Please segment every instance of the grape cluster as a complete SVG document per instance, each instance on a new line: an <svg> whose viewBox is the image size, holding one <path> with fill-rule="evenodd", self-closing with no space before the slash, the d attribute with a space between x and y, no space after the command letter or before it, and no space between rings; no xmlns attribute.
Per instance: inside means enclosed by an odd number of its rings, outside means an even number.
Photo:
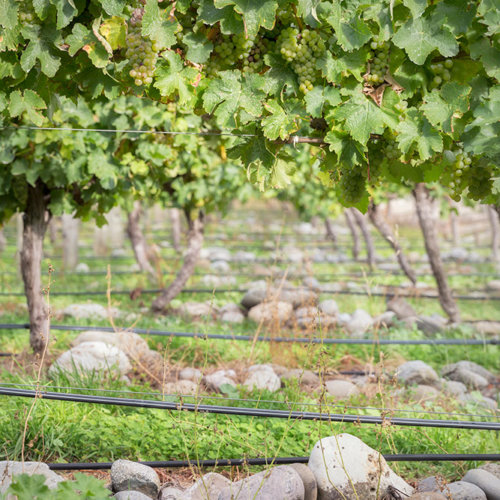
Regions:
<svg viewBox="0 0 500 500"><path fill-rule="evenodd" d="M132 68L129 72L130 77L133 78L136 86L148 85L152 82L158 56L158 47L156 43L142 37L141 31L142 19L144 11L141 7L134 10L130 19L126 41L127 46L126 55Z"/></svg>
<svg viewBox="0 0 500 500"><path fill-rule="evenodd" d="M20 1L18 8L18 15L21 25L25 26L31 24L35 21L36 15L31 2L24 1Z"/></svg>
<svg viewBox="0 0 500 500"><path fill-rule="evenodd" d="M369 58L370 70L365 77L367 82L377 85L383 83L389 67L389 44L382 41L372 41L370 45L371 50L369 53Z"/></svg>
<svg viewBox="0 0 500 500"><path fill-rule="evenodd" d="M472 164L472 160L460 147L454 151L455 159L451 165L449 173L451 178L449 186L452 191L451 198L456 201L460 201L462 192L464 188L465 180L467 178Z"/></svg>
<svg viewBox="0 0 500 500"><path fill-rule="evenodd" d="M469 198L475 201L480 201L490 195L492 191L493 183L491 168L486 166L473 166L470 170L470 174L468 180L468 194Z"/></svg>
<svg viewBox="0 0 500 500"><path fill-rule="evenodd" d="M301 92L306 93L312 89L314 83L318 76L317 63L317 59L322 56L326 49L325 43L318 32L305 29L301 32L296 28L289 27L281 31L277 41L278 50L284 59L291 64L294 71L299 77L300 88Z"/></svg>
<svg viewBox="0 0 500 500"><path fill-rule="evenodd" d="M282 26L288 26L294 22L294 16L293 12L290 7L291 6L282 6L277 8L276 14L276 18L278 23Z"/></svg>
<svg viewBox="0 0 500 500"><path fill-rule="evenodd" d="M272 46L272 42L265 38L261 38L253 45L249 52L247 56L243 58L243 66L242 70L245 72L257 73L261 71L264 65L263 60L263 56L268 52Z"/></svg>
<svg viewBox="0 0 500 500"><path fill-rule="evenodd" d="M445 83L451 79L451 75L450 71L453 66L453 59L447 59L443 62L433 63L429 66L434 75L429 87L430 90L438 88Z"/></svg>
<svg viewBox="0 0 500 500"><path fill-rule="evenodd" d="M365 191L365 186L366 180L361 167L350 167L340 166L340 180L339 185L342 198L346 205L354 205L361 199Z"/></svg>

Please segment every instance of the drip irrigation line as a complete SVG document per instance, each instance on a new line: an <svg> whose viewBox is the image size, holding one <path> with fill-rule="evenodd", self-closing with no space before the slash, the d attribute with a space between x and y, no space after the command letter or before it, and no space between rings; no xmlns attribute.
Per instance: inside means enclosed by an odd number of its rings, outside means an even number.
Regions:
<svg viewBox="0 0 500 500"><path fill-rule="evenodd" d="M323 289L319 292L324 294L356 296L379 297L390 298L396 296L401 298L438 300L440 296L433 294L418 294L398 293L400 287L385 292L371 292L348 290L335 290ZM50 291L51 296L104 296L109 293L112 295L131 295L135 290L95 290L90 291ZM233 288L184 288L178 293L185 294L213 294L246 293L249 289ZM500 301L500 295L456 295L452 297L456 300L479 301ZM0 292L0 297L21 297L25 296L24 292ZM143 289L138 291L142 294L160 294L164 289ZM389 288L392 285L381 285Z"/></svg>
<svg viewBox="0 0 500 500"><path fill-rule="evenodd" d="M51 389L77 391L93 391L107 393L153 396L163 398L181 398L185 401L186 399L207 400L205 399L229 401L233 402L274 404L302 406L330 408L339 408L343 410L373 410L388 413L408 413L430 415L439 415L453 417L466 417L490 419L500 419L498 415L476 414L453 412L443 412L427 410L404 409L343 405L330 403L281 401L261 399L252 399L225 397L217 395L164 394L159 392L152 392L130 391L84 387L60 386L51 386L44 386L44 390ZM29 388L33 390L40 390L40 386L35 386L32 384L25 384L7 383L1 382L0 387L14 387Z"/></svg>
<svg viewBox="0 0 500 500"><path fill-rule="evenodd" d="M178 402L144 400L68 393L62 393L9 388L0 386L0 395L15 397L38 398L49 400L117 406L150 409L160 409L174 411L184 411L225 415L232 416L243 416L267 418L275 418L291 420L320 421L361 424L386 425L417 427L500 431L500 423L491 422L456 420L445 420L393 417L380 417L374 416L279 410L255 408L236 407Z"/></svg>
<svg viewBox="0 0 500 500"><path fill-rule="evenodd" d="M331 344L366 345L441 345L466 346L478 345L482 346L489 345L500 345L500 339L413 339L409 340L393 339L376 339L314 338L292 337L282 337L260 336L255 339L255 335L210 334L211 333L191 332L165 331L152 329L126 328L121 331L136 333L140 335L150 335L170 337L175 337L194 338L204 340L223 340L273 342L278 342L316 344L324 345ZM90 326L51 325L51 330L75 331L88 331L117 332L112 327ZM29 323L22 324L0 324L0 329L13 330L30 329Z"/></svg>
<svg viewBox="0 0 500 500"><path fill-rule="evenodd" d="M222 459L210 459L200 460L196 459L184 460L156 461L142 461L137 463L154 468L172 468L197 467L257 466L278 465L284 465L297 463L308 464L310 456L303 456L301 457L278 457L256 458ZM455 461L500 461L500 454L383 454L384 459L388 462L432 462ZM111 469L113 462L87 463L83 462L75 463L47 463L50 470L57 471L84 470L107 470Z"/></svg>

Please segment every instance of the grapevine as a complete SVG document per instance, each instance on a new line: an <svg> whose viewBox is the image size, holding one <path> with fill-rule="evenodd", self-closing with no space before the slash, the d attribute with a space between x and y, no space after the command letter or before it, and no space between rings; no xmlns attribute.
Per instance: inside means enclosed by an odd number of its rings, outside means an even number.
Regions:
<svg viewBox="0 0 500 500"><path fill-rule="evenodd" d="M389 68L389 44L382 41L373 41L370 45L371 51L369 54L370 71L365 75L365 79L370 83L377 85L383 83Z"/></svg>
<svg viewBox="0 0 500 500"><path fill-rule="evenodd" d="M434 89L439 88L446 82L450 81L451 77L451 73L450 72L453 67L453 59L447 59L442 62L431 63L430 67L433 77L429 85L430 90Z"/></svg>
<svg viewBox="0 0 500 500"><path fill-rule="evenodd" d="M358 166L354 167L340 166L340 178L339 183L340 195L346 206L351 206L356 204L362 197L365 192L365 187L366 179L361 167Z"/></svg>

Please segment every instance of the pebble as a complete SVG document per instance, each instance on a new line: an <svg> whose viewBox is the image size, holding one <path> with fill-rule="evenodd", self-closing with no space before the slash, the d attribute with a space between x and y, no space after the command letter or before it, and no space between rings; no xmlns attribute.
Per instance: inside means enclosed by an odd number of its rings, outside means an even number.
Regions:
<svg viewBox="0 0 500 500"><path fill-rule="evenodd" d="M471 483L463 481L458 481L444 486L442 490L443 493L448 496L451 496L452 500L487 500L486 495L482 489L475 485Z"/></svg>
<svg viewBox="0 0 500 500"><path fill-rule="evenodd" d="M203 375L201 371L195 368L189 367L187 367L182 369L179 373L179 379L184 380L190 380L195 382L199 382L203 377Z"/></svg>
<svg viewBox="0 0 500 500"><path fill-rule="evenodd" d="M117 500L151 500L152 497L146 495L138 491L132 490L128 490L124 491L121 491L115 494L113 498Z"/></svg>
<svg viewBox="0 0 500 500"><path fill-rule="evenodd" d="M306 370L298 368L296 369L292 369L285 372L280 377L285 380L297 380L300 384L309 385L318 385L320 382L319 376L310 370Z"/></svg>
<svg viewBox="0 0 500 500"><path fill-rule="evenodd" d="M317 500L317 485L315 477L311 470L307 465L300 463L289 464L299 475L301 477L304 487L304 500Z"/></svg>
<svg viewBox="0 0 500 500"><path fill-rule="evenodd" d="M440 493L436 492L419 492L409 497L408 500L447 500L447 497Z"/></svg>
<svg viewBox="0 0 500 500"><path fill-rule="evenodd" d="M190 302L184 302L179 308L179 313L186 316L194 318L199 317L206 316L210 315L213 311L213 307L210 303Z"/></svg>
<svg viewBox="0 0 500 500"><path fill-rule="evenodd" d="M489 381L493 383L496 379L495 375L480 365L476 363L467 360L463 360L456 363L447 365L443 367L442 371L443 375L447 374L456 370L457 368L466 370L474 373L479 375Z"/></svg>
<svg viewBox="0 0 500 500"><path fill-rule="evenodd" d="M45 476L45 484L49 489L53 489L57 488L58 483L64 480L61 476L50 470L48 466L44 463L38 462L29 462L7 461L0 461L0 496L7 490L12 482L13 477L20 474L25 474L32 475L37 474Z"/></svg>
<svg viewBox="0 0 500 500"><path fill-rule="evenodd" d="M163 488L160 492L159 499L157 500L181 500L184 493L184 491L178 489L173 487L165 487L167 488Z"/></svg>
<svg viewBox="0 0 500 500"><path fill-rule="evenodd" d="M266 323L275 322L281 323L288 321L291 317L293 310L293 308L291 304L287 302L270 302L266 303L262 303L251 308L248 314L248 318L256 323L260 324L262 322Z"/></svg>
<svg viewBox="0 0 500 500"><path fill-rule="evenodd" d="M372 318L365 310L361 309L357 309L352 315L349 321L345 325L346 330L350 333L352 337L362 337L365 332L372 326L373 322Z"/></svg>
<svg viewBox="0 0 500 500"><path fill-rule="evenodd" d="M387 304L387 310L395 313L398 319L402 320L406 318L416 317L418 315L414 309L407 301L400 297L393 297Z"/></svg>
<svg viewBox="0 0 500 500"><path fill-rule="evenodd" d="M206 474L195 482L191 487L184 491L181 497L184 500L216 500L220 499L220 492L232 483L230 480L220 474L211 472Z"/></svg>
<svg viewBox="0 0 500 500"><path fill-rule="evenodd" d="M227 311L223 313L222 313L219 319L223 322L238 324L242 323L245 320L245 316L239 311Z"/></svg>
<svg viewBox="0 0 500 500"><path fill-rule="evenodd" d="M336 301L332 299L327 299L329 300L324 300L320 302L318 307L321 312L329 316L334 316L338 315L339 311L339 308Z"/></svg>
<svg viewBox="0 0 500 500"><path fill-rule="evenodd" d="M272 392L278 391L281 387L281 382L280 378L269 365L255 365L249 368L249 374L243 384L246 387L250 390L256 389L261 390L266 390Z"/></svg>
<svg viewBox="0 0 500 500"><path fill-rule="evenodd" d="M236 389L236 383L233 379L236 377L236 373L232 370L219 370L209 375L205 375L203 379L204 382L210 389L224 393L222 389L223 385L229 385Z"/></svg>
<svg viewBox="0 0 500 500"><path fill-rule="evenodd" d="M140 492L151 498L156 498L158 494L161 484L158 475L154 469L145 465L131 461L121 459L113 462L111 469L111 476L112 488L115 492L131 490Z"/></svg>
<svg viewBox="0 0 500 500"><path fill-rule="evenodd" d="M467 392L467 387L463 383L455 381L449 380L441 379L441 386L444 392L453 396L461 396Z"/></svg>
<svg viewBox="0 0 500 500"><path fill-rule="evenodd" d="M451 369L449 368L450 364L449 366L443 368L441 374L446 378L456 381L461 382L469 388L476 389L480 389L488 387L488 380L482 376L478 374L473 372L462 366L455 366Z"/></svg>
<svg viewBox="0 0 500 500"><path fill-rule="evenodd" d="M191 380L180 380L173 382L168 382L163 385L163 392L166 394L191 395L196 395L199 391L199 385L195 382Z"/></svg>
<svg viewBox="0 0 500 500"><path fill-rule="evenodd" d="M482 490L483 490L486 495L487 500L500 500L500 480L494 475L483 469L472 469L467 472L461 481L474 484Z"/></svg>
<svg viewBox="0 0 500 500"><path fill-rule="evenodd" d="M404 363L397 368L395 376L401 382L408 384L422 384L431 385L435 384L440 380L434 369L424 362L420 360L412 360Z"/></svg>
<svg viewBox="0 0 500 500"><path fill-rule="evenodd" d="M357 386L351 382L346 380L330 380L325 383L327 392L331 395L338 399L347 399L351 397L359 394L359 390Z"/></svg>

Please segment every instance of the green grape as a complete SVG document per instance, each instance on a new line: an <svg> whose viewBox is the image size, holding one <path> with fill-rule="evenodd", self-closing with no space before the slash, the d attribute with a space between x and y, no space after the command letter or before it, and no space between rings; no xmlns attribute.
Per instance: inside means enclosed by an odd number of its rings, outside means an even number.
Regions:
<svg viewBox="0 0 500 500"><path fill-rule="evenodd" d="M340 171L340 179L339 184L341 196L347 205L354 205L361 199L365 191L366 180L361 167L349 167L341 166Z"/></svg>
<svg viewBox="0 0 500 500"><path fill-rule="evenodd" d="M451 70L453 66L453 59L447 59L443 62L432 63L430 66L430 69L433 75L429 85L429 90L439 89L443 83L450 81L451 77Z"/></svg>
<svg viewBox="0 0 500 500"><path fill-rule="evenodd" d="M142 37L141 28L144 11L142 8L138 8L133 11L129 21L128 32L126 38L126 55L132 68L129 72L129 76L133 79L136 86L148 85L152 83L158 55L159 48L157 43Z"/></svg>
<svg viewBox="0 0 500 500"><path fill-rule="evenodd" d="M372 84L379 84L383 83L389 68L389 44L382 41L372 41L370 44L371 51L369 53L369 67L370 69L365 76L366 81Z"/></svg>
<svg viewBox="0 0 500 500"><path fill-rule="evenodd" d="M470 167L468 179L468 197L475 201L480 201L492 194L493 181L492 177L491 167L479 166Z"/></svg>
<svg viewBox="0 0 500 500"><path fill-rule="evenodd" d="M467 179L469 178L472 160L462 148L458 147L451 152L454 154L455 158L453 163L444 170L450 177L449 186L452 192L451 196L455 201L459 201L461 199L461 195L467 185Z"/></svg>
<svg viewBox="0 0 500 500"><path fill-rule="evenodd" d="M33 8L32 2L28 2L27 0L20 0L18 8L18 15L21 26L27 26L32 24L37 19L36 14Z"/></svg>

